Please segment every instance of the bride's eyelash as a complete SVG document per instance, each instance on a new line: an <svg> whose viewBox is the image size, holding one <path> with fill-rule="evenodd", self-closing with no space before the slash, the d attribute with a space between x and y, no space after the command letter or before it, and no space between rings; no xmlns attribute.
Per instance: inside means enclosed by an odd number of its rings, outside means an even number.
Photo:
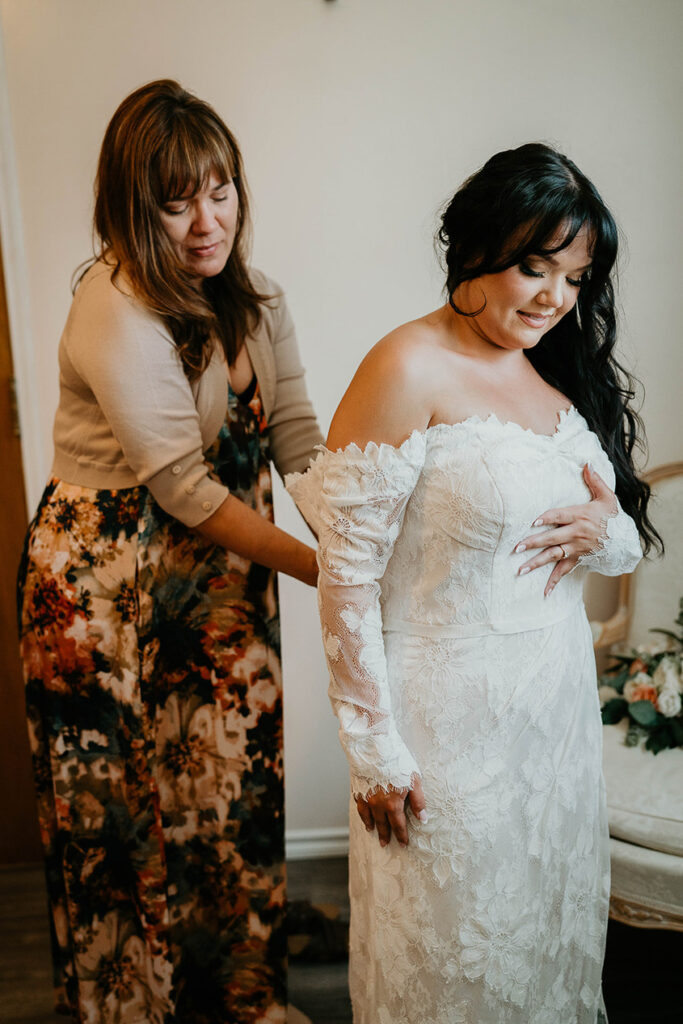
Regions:
<svg viewBox="0 0 683 1024"><path fill-rule="evenodd" d="M528 263L523 261L519 263L519 269L526 275L531 277L542 278L544 273L535 271L530 267Z"/></svg>
<svg viewBox="0 0 683 1024"><path fill-rule="evenodd" d="M527 276L538 278L543 278L545 273L533 270L526 261L521 261L519 264L520 271ZM583 277L578 279L574 279L567 277L566 279L569 284L574 287L580 287L583 281Z"/></svg>

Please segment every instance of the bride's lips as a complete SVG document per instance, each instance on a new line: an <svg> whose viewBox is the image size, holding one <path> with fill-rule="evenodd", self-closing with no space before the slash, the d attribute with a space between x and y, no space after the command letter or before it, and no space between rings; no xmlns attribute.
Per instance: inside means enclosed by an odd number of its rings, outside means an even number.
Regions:
<svg viewBox="0 0 683 1024"><path fill-rule="evenodd" d="M213 255L219 246L219 241L208 246L196 247L188 250L191 256L201 258L205 258Z"/></svg>
<svg viewBox="0 0 683 1024"><path fill-rule="evenodd" d="M541 328L545 326L550 319L549 315L531 313L517 310L517 314L526 325L535 328Z"/></svg>

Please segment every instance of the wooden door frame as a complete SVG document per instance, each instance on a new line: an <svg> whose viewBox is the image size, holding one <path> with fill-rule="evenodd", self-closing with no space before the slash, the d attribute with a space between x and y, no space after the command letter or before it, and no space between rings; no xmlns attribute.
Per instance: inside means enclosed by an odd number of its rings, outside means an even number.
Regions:
<svg viewBox="0 0 683 1024"><path fill-rule="evenodd" d="M3 793L3 826L0 830L0 864L31 862L41 859L34 788L26 724L23 675L19 652L16 619L15 583L27 524L27 516L18 423L12 398L14 374L4 281L2 251L0 246L0 452L3 469L3 486L4 498L0 522L2 527L0 535L0 632L0 690L2 697L3 716L0 720L0 788Z"/></svg>
<svg viewBox="0 0 683 1024"><path fill-rule="evenodd" d="M7 637L5 649L0 651L0 678L5 719L0 763L4 791L3 818L4 828L0 834L0 859L1 863L32 862L40 859L41 853L23 698L23 684L16 634L13 591L24 526L37 504L44 484L45 473L39 405L35 388L35 354L30 325L28 278L11 123L9 97L5 71L2 31L0 22L0 329L2 333L2 385L4 389L2 415L3 447L7 460L5 486L14 497L14 505L6 505L7 523L5 563L0 570L8 575L2 579L3 637ZM10 380L13 380L20 440L14 439L9 394Z"/></svg>
<svg viewBox="0 0 683 1024"><path fill-rule="evenodd" d="M44 488L47 468L43 443L39 403L36 399L35 378L36 355L31 328L28 273L25 252L18 179L14 149L9 93L5 70L7 66L4 51L2 25L0 21L0 238L3 252L5 288L9 323L10 345L16 383L16 395L20 428L26 502L29 516L33 514Z"/></svg>

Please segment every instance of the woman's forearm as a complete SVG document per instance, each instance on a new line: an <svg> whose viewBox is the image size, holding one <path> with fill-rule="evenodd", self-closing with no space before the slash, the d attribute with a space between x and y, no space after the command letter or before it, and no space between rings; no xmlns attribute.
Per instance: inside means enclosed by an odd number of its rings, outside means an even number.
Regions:
<svg viewBox="0 0 683 1024"><path fill-rule="evenodd" d="M312 586L316 584L318 571L314 549L282 530L234 496L229 495L217 511L195 528L202 536L249 560L284 573Z"/></svg>

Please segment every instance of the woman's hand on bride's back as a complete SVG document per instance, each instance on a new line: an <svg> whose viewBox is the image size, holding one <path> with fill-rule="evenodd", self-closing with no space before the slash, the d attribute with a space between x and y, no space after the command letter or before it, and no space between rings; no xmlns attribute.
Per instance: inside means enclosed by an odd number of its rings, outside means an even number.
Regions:
<svg viewBox="0 0 683 1024"><path fill-rule="evenodd" d="M358 812L368 832L376 828L380 846L387 846L393 834L401 846L408 846L408 836L406 814L408 810L422 823L426 823L425 799L420 779L415 779L412 788L387 792L382 789L364 799L358 795L355 799Z"/></svg>

